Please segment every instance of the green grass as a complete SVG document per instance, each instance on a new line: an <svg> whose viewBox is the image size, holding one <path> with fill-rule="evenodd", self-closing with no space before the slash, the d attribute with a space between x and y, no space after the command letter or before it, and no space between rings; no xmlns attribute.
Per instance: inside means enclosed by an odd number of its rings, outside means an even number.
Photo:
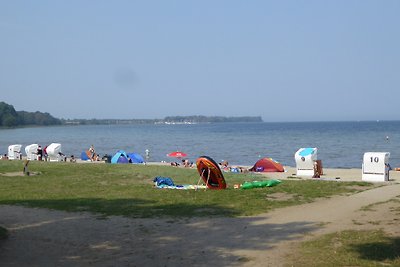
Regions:
<svg viewBox="0 0 400 267"><path fill-rule="evenodd" d="M374 211L376 207L382 204L389 203L400 203L400 199L398 196L397 198L391 199L383 202L379 202L364 206L359 210L363 211Z"/></svg>
<svg viewBox="0 0 400 267"><path fill-rule="evenodd" d="M326 235L314 240L302 243L298 251L291 258L292 262L287 266L400 266L400 238L395 238L387 236L381 229L376 231L345 231Z"/></svg>
<svg viewBox="0 0 400 267"><path fill-rule="evenodd" d="M331 181L297 180L286 180L274 187L245 190L233 189L233 185L247 181L267 179L261 175L249 174L226 173L225 178L229 188L225 190L179 190L157 189L153 188L153 179L157 176L171 177L176 184L197 184L199 177L196 169L177 168L168 166L111 164L86 164L33 162L29 163L29 171L37 175L25 176L7 176L2 174L13 172L22 172L23 166L22 161L0 161L0 204L22 205L33 207L40 207L70 211L87 211L100 213L106 215L121 215L131 217L153 217L232 216L243 216L264 213L277 208L314 201L319 198L354 192L362 186L367 189L373 186L367 183L351 183ZM280 200L268 198L272 193L284 193L291 197Z"/></svg>

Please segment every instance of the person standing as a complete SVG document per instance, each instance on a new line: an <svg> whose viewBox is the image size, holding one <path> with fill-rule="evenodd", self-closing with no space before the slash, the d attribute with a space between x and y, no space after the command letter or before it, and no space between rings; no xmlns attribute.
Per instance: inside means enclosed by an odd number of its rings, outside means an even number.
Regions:
<svg viewBox="0 0 400 267"><path fill-rule="evenodd" d="M43 154L43 150L41 146L39 145L37 149L37 159L40 161L42 161Z"/></svg>
<svg viewBox="0 0 400 267"><path fill-rule="evenodd" d="M43 150L43 157L46 162L48 160L47 147L49 146L45 146Z"/></svg>

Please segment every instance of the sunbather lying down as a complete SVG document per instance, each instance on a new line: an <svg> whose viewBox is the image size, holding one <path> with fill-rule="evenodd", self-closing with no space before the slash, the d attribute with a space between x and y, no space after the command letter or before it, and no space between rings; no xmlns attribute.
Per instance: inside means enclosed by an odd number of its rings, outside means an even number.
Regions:
<svg viewBox="0 0 400 267"><path fill-rule="evenodd" d="M185 167L193 167L193 165L194 163L189 161L188 159L183 159L182 161L182 165Z"/></svg>

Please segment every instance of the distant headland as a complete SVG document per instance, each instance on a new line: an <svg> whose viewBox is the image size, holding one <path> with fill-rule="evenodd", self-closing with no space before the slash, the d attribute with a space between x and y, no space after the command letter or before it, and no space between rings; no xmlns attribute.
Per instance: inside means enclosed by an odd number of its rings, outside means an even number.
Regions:
<svg viewBox="0 0 400 267"><path fill-rule="evenodd" d="M38 112L16 111L13 106L4 102L0 102L0 127L12 127L35 126L69 125L104 125L127 124L187 124L210 123L242 122L263 122L261 116L226 117L222 116L204 116L200 115L188 116L168 116L163 119L59 119L54 117L48 113Z"/></svg>
<svg viewBox="0 0 400 267"><path fill-rule="evenodd" d="M188 124L211 123L216 123L239 122L263 122L261 116L253 117L249 116L241 117L234 117L212 116L202 116L198 115L196 116L169 116L162 119L74 119L62 120L63 124L70 125L90 125L127 124Z"/></svg>
<svg viewBox="0 0 400 267"><path fill-rule="evenodd" d="M62 120L55 118L48 113L38 112L40 111L32 112L20 111L16 111L14 107L4 102L0 102L0 127L10 127L33 126L41 126L58 125L62 125Z"/></svg>

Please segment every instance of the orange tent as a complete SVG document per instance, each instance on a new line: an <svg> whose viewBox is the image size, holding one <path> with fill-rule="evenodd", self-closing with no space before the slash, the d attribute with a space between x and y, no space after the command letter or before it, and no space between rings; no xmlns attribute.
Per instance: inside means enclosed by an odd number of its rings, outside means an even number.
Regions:
<svg viewBox="0 0 400 267"><path fill-rule="evenodd" d="M280 163L276 161L271 158L263 158L259 160L255 163L255 164L250 170L250 171L257 172L284 172L284 168Z"/></svg>

